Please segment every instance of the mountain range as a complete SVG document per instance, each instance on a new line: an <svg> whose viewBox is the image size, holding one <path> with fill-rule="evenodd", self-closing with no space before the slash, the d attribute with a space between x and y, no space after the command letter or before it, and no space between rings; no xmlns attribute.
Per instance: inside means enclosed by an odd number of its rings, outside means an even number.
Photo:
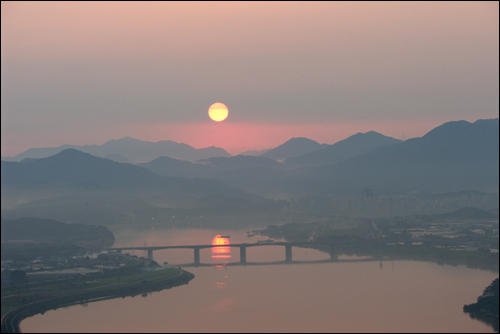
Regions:
<svg viewBox="0 0 500 334"><path fill-rule="evenodd" d="M51 156L67 149L74 149L100 157L108 158L118 162L127 162L132 163L147 162L162 156L166 156L183 160L192 161L214 157L230 157L231 155L222 148L218 148L213 146L201 149L196 149L189 145L168 140L156 142L143 141L129 137L116 140L110 140L101 145L85 145L81 146L69 145L63 145L58 147L44 148L32 148L13 157L2 157L2 161L21 161L26 158L43 158Z"/></svg>
<svg viewBox="0 0 500 334"><path fill-rule="evenodd" d="M362 154L372 148L397 143L402 141L393 138L384 136L372 131L365 134L359 133L349 137L333 145L321 144L306 138L293 138L281 145L258 156L241 155L230 157L215 157L197 160L194 163L166 157L161 157L147 163L138 164L160 175L192 178L197 177L203 178L214 177L234 185L246 187L240 182L251 175L256 174L253 183L268 183L266 176L266 171L270 171L272 179L276 177L275 170L280 170L279 177L281 178L291 174L296 174L298 169L307 166L317 166L325 164L332 164ZM284 160L284 164L279 162Z"/></svg>
<svg viewBox="0 0 500 334"><path fill-rule="evenodd" d="M334 164L349 159L367 152L372 149L383 146L390 145L402 142L403 141L385 136L374 131L370 131L366 133L358 133L336 143L332 145L322 145L321 149L311 151L299 156L290 156L284 161L286 165L290 167L313 166L328 164Z"/></svg>
<svg viewBox="0 0 500 334"><path fill-rule="evenodd" d="M88 222L104 224L135 221L161 217L175 221L172 217L183 216L212 217L215 224L223 214L249 218L269 214L270 220L288 205L284 199L335 194L361 194L367 189L376 194L440 193L473 190L499 193L499 119L490 119L473 122L459 121L448 122L432 130L422 137L402 141L373 132L358 133L332 145L319 144L306 138L293 138L287 142L258 156L213 156L191 161L162 156L143 163L121 163L72 149L67 149L45 158L26 158L20 162L1 161L2 218L9 219L31 216L70 222ZM132 152L145 143L129 137L115 142L120 149L108 154ZM125 142L130 142L132 149L127 152ZM111 147L109 142L101 146ZM134 155L128 153L127 160Z"/></svg>
<svg viewBox="0 0 500 334"><path fill-rule="evenodd" d="M326 144L319 144L318 142L302 137L297 138L293 138L281 145L273 149L271 149L260 155L262 157L266 157L271 158L278 161L293 157L301 156L305 154L319 150L330 145Z"/></svg>
<svg viewBox="0 0 500 334"><path fill-rule="evenodd" d="M37 207L42 210L52 207L63 206L73 208L76 202L83 210L82 203L98 200L96 204L105 207L121 207L127 203L135 203L135 210L149 209L155 207L188 208L204 205L202 199L218 198L221 206L225 206L228 200L237 198L241 200L256 204L268 201L257 196L252 195L216 180L195 178L191 179L160 176L142 167L126 163L119 163L72 149L68 149L48 158L33 159L27 162L1 162L1 175L2 209L15 208L25 210L29 207ZM56 218L49 215L42 218ZM127 208L125 212L131 209Z"/></svg>
<svg viewBox="0 0 500 334"><path fill-rule="evenodd" d="M145 192L174 193L179 196L186 192L192 195L191 190L205 194L217 193L221 189L231 188L221 182L205 179L198 179L194 180L163 177L144 168L126 163L120 163L107 159L101 158L73 149L67 149L53 156L39 159L33 159L27 162L1 162L2 191L6 189L17 189L36 190L49 189L90 190L116 191L120 192L137 193Z"/></svg>
<svg viewBox="0 0 500 334"><path fill-rule="evenodd" d="M499 183L499 119L479 120L473 123L465 121L455 121L446 123L432 130L422 137L410 139L400 143L376 148L356 157L334 164L314 167L300 174L293 180L288 180L287 189L292 192L319 193L335 193L359 191L366 188L376 189L377 193L437 192L448 192L464 190L478 190L498 193Z"/></svg>

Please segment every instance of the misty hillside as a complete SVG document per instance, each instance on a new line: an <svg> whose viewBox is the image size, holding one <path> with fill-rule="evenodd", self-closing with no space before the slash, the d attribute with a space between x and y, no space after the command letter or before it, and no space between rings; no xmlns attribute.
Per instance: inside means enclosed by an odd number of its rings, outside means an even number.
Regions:
<svg viewBox="0 0 500 334"><path fill-rule="evenodd" d="M76 224L69 224L50 219L34 218L33 217L10 220L1 219L1 237L2 241L13 240L32 240L41 242L60 243L64 243L73 242L77 244L93 245L100 244L106 244L109 248L114 242L114 235L107 227L103 226Z"/></svg>
<svg viewBox="0 0 500 334"><path fill-rule="evenodd" d="M295 176L308 170L311 166L336 163L361 154L375 147L393 144L401 141L393 138L384 136L372 131L365 134L359 133L333 145L319 144L306 138L294 138L259 157L269 159L268 154L275 159L291 156L282 163L266 161L254 159L250 165L250 159L239 164L233 163L237 157L227 158L213 158L207 159L216 163L223 169L212 177L216 179L249 192L263 196L278 198L286 198L295 192L291 187L295 181ZM314 151L297 157L292 156L308 150Z"/></svg>
<svg viewBox="0 0 500 334"><path fill-rule="evenodd" d="M2 187L20 187L67 186L91 184L105 189L118 190L137 190L143 188L156 187L160 184L164 185L167 180L143 168L124 163L119 163L106 159L99 158L73 149L67 149L51 157L32 160L27 163L2 162ZM178 180L174 180L174 184L178 184Z"/></svg>
<svg viewBox="0 0 500 334"><path fill-rule="evenodd" d="M212 212L236 212L226 206L228 202L239 206L237 210L259 210L276 204L261 197L284 198L330 194L361 194L366 189L370 189L376 194L440 193L473 190L498 193L499 181L499 120L488 120L448 122L430 131L424 136L402 142L375 132L359 133L331 146L294 158L286 159L287 163L281 163L268 157L259 156L212 157L195 163L164 157L139 165L115 162L71 149L66 150L48 158L26 159L21 162L1 162L2 216L8 213L8 217L15 218L31 215L70 221L78 211L81 222L85 216L83 203L87 202L95 209L90 217L102 221L120 221L146 217L153 212L169 209L190 210L201 206ZM309 158L316 163L327 163L319 166L302 166L287 168L290 160ZM209 208L212 201L220 201L216 207Z"/></svg>
<svg viewBox="0 0 500 334"><path fill-rule="evenodd" d="M489 219L493 219L498 218L498 215L478 208L470 207L466 207L447 213L430 215L429 217L432 219Z"/></svg>
<svg viewBox="0 0 500 334"><path fill-rule="evenodd" d="M160 157L158 158L146 163L140 163L136 165L146 168L151 171L162 176L175 177L196 178L194 177L203 178L211 178L217 171L217 169L200 163L194 163L187 161L175 159L167 157Z"/></svg>
<svg viewBox="0 0 500 334"><path fill-rule="evenodd" d="M281 177L288 175L287 171L283 170L284 165L270 158L254 156L245 156L239 155L232 157L218 157L201 160L194 163L165 157L161 157L150 162L138 164L138 166L144 167L151 171L160 175L172 177L201 178L213 178L221 181L227 184L261 195L266 196L266 192L257 191L259 184L263 183L267 184L271 181L270 178Z"/></svg>
<svg viewBox="0 0 500 334"><path fill-rule="evenodd" d="M166 156L183 160L192 161L214 157L230 157L231 155L221 148L213 147L214 146L201 149L196 149L189 145L168 140L156 142L143 141L129 137L108 141L101 145L85 145L81 146L71 145L63 145L59 147L45 148L32 148L24 152L13 157L1 157L5 161L20 161L26 158L43 158L52 156L66 149L74 149L100 157L105 157L118 162L129 162L134 163L151 161L161 156Z"/></svg>
<svg viewBox="0 0 500 334"><path fill-rule="evenodd" d="M72 149L67 149L51 157L32 160L28 163L6 162L2 161L1 171L2 183L2 205L5 198L14 197L16 192L23 191L30 193L37 192L41 193L42 198L46 198L50 193L56 193L60 190L69 191L116 191L134 194L174 194L178 196L196 196L217 193L225 193L232 196L245 195L242 191L230 187L216 180L200 179L191 180L183 178L167 178L154 173L145 168L125 163L119 163L106 159L100 158Z"/></svg>
<svg viewBox="0 0 500 334"><path fill-rule="evenodd" d="M288 181L288 177L294 175L293 171L286 170L281 166L275 167L257 166L255 167L248 167L244 168L223 170L214 175L213 178L251 193L271 198L288 198L287 194L283 192L282 185Z"/></svg>
<svg viewBox="0 0 500 334"><path fill-rule="evenodd" d="M224 157L215 157L207 159L196 161L198 162L217 169L222 170L228 170L259 167L273 168L282 169L282 164L278 162L273 159L267 157L257 156L248 156L238 155L230 158Z"/></svg>
<svg viewBox="0 0 500 334"><path fill-rule="evenodd" d="M113 224L144 224L156 217L163 224L179 225L193 223L188 217L199 217L200 224L222 224L221 216L228 220L231 215L244 215L248 220L255 216L270 215L280 212L286 203L270 200L250 194L216 180L195 178L191 180L186 178L161 176L142 167L100 158L73 149L69 149L47 158L29 159L23 163L1 161L2 219L13 219L27 217L37 217L67 222L108 225ZM179 220L178 216L186 218Z"/></svg>
<svg viewBox="0 0 500 334"><path fill-rule="evenodd" d="M311 152L316 151L329 145L326 144L320 144L313 140L307 138L301 137L293 138L273 149L272 148L259 156L271 158L275 160L283 160L291 157L295 157L303 155Z"/></svg>
<svg viewBox="0 0 500 334"><path fill-rule="evenodd" d="M163 164L164 171L150 169L164 175L180 175L182 167L186 176L211 177L248 192L266 197L283 198L294 196L334 193L361 193L365 188L373 189L376 193L439 192L451 192L465 190L477 190L498 192L498 120L481 120L472 124L464 121L446 123L434 129L422 137L408 140L404 142L375 132L359 133L337 143L299 157L290 158L281 163L266 157L239 156L227 158L210 158L199 162L210 168L201 173L193 169L201 166L190 165L185 162L173 161Z"/></svg>
<svg viewBox="0 0 500 334"><path fill-rule="evenodd" d="M421 138L414 138L401 143L377 148L362 155L334 165L315 167L293 179L289 179L284 187L293 192L306 193L359 192L368 187L379 193L396 192L406 193L411 191L426 192L447 192L465 190L478 190L498 193L499 183L499 119L479 120L474 123L464 121L448 122L434 129Z"/></svg>
<svg viewBox="0 0 500 334"><path fill-rule="evenodd" d="M252 156L257 156L261 155L270 150L271 149L263 149L261 150L248 150L240 153L237 155Z"/></svg>
<svg viewBox="0 0 500 334"><path fill-rule="evenodd" d="M400 140L385 136L374 131L370 131L366 133L358 133L336 143L332 145L328 145L318 150L298 156L288 158L283 162L289 167L316 166L330 164L334 164L360 155L374 148L383 146L396 144L402 142Z"/></svg>

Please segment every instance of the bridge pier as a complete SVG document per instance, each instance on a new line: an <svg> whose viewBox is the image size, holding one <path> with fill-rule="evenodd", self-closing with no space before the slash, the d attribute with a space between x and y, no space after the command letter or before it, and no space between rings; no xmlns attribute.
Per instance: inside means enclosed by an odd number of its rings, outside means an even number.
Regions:
<svg viewBox="0 0 500 334"><path fill-rule="evenodd" d="M240 263L246 264L246 248L245 246L241 246L240 249Z"/></svg>
<svg viewBox="0 0 500 334"><path fill-rule="evenodd" d="M119 249L115 251L120 254L123 252L121 251L123 250Z"/></svg>
<svg viewBox="0 0 500 334"><path fill-rule="evenodd" d="M333 245L330 245L330 252L329 250L330 257L330 261L336 261L337 259L337 255L335 254L335 250Z"/></svg>
<svg viewBox="0 0 500 334"><path fill-rule="evenodd" d="M153 251L152 249L148 249L148 259L153 260Z"/></svg>
<svg viewBox="0 0 500 334"><path fill-rule="evenodd" d="M200 263L200 248L193 248L194 250L194 263L195 265L199 265Z"/></svg>
<svg viewBox="0 0 500 334"><path fill-rule="evenodd" d="M288 262L292 262L292 246L290 245L285 245L286 251L286 260L284 261Z"/></svg>

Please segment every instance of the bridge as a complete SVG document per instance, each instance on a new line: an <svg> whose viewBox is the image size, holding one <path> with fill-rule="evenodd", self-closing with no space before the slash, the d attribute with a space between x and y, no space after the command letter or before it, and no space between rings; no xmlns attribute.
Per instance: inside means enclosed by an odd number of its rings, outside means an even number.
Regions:
<svg viewBox="0 0 500 334"><path fill-rule="evenodd" d="M323 243L301 242L273 242L271 243L243 243L237 244L211 245L193 245L171 246L130 247L116 247L110 248L107 250L119 253L125 250L146 250L148 253L148 258L152 260L153 258L153 251L167 249L193 249L194 253L194 265L200 265L200 250L205 248L226 247L236 247L240 249L240 264L247 264L247 248L251 247L268 246L285 246L285 262L292 262L292 247L297 246L318 246L316 245L326 246L330 255L330 261L336 260L334 252L334 246L331 244Z"/></svg>

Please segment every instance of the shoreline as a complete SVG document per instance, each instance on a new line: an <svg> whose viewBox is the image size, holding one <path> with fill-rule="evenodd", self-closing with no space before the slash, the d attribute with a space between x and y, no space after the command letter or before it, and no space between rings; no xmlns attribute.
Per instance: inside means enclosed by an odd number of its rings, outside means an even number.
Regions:
<svg viewBox="0 0 500 334"><path fill-rule="evenodd" d="M192 273L176 268L170 268L180 271L177 275L170 277L165 280L157 277L154 281L143 280L130 286L120 286L104 290L101 286L100 290L92 291L79 292L75 294L30 303L19 307L4 314L1 319L1 333L21 333L20 325L23 320L38 314L43 314L47 311L56 309L62 307L66 307L81 304L123 297L128 297L151 292L163 290L186 284L195 277Z"/></svg>

